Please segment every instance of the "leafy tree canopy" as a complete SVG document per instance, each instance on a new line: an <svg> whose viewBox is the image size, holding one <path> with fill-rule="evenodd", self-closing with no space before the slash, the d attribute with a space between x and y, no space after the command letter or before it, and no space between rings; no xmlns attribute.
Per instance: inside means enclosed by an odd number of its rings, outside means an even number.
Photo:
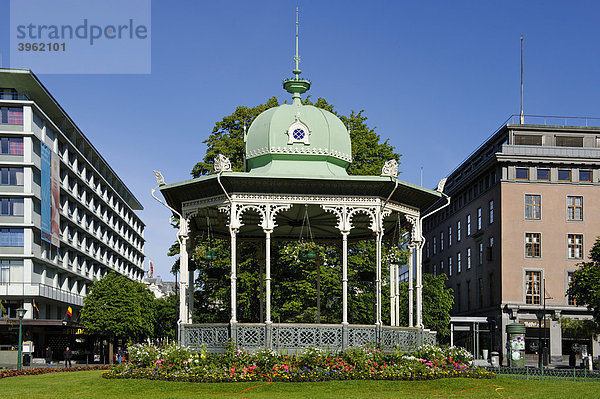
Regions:
<svg viewBox="0 0 600 399"><path fill-rule="evenodd" d="M567 295L571 296L579 306L587 306L593 313L595 323L600 329L600 237L598 237L590 252L590 257L591 261L581 263L578 270L573 273L571 281L568 288Z"/></svg>
<svg viewBox="0 0 600 399"><path fill-rule="evenodd" d="M84 300L84 306L81 312L81 322L89 333L110 336L116 338L121 338L137 340L153 336L155 319L154 312L154 297L144 284L129 280L126 276L120 275L115 272L110 272L101 279L94 282L89 293Z"/></svg>

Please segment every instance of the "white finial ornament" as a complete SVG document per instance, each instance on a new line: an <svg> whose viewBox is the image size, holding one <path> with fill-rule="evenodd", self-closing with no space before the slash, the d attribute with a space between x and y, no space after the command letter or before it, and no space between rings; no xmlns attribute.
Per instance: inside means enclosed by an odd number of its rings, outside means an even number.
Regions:
<svg viewBox="0 0 600 399"><path fill-rule="evenodd" d="M221 154L218 154L214 159L214 168L215 172L219 173L222 172L230 172L232 171L230 159Z"/></svg>
<svg viewBox="0 0 600 399"><path fill-rule="evenodd" d="M398 173L398 169L399 163L394 159L385 162L384 166L382 167L382 171L381 176L397 177Z"/></svg>
<svg viewBox="0 0 600 399"><path fill-rule="evenodd" d="M154 170L155 177L159 186L163 186L166 185L163 175L162 176L161 172Z"/></svg>

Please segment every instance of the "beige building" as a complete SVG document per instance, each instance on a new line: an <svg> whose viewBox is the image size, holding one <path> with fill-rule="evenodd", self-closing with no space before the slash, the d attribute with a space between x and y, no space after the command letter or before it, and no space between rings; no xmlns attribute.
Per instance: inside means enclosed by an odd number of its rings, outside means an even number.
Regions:
<svg viewBox="0 0 600 399"><path fill-rule="evenodd" d="M447 285L454 290L455 300L452 316L462 321L453 333L454 341L477 351L480 358L484 349L501 349L506 355L506 324L516 322L526 325L526 353L533 355L537 352L541 334L553 362L566 361L571 353L593 350L594 355L600 355L600 347L592 339L564 327L561 318L591 319L591 313L566 296L570 275L580 262L588 260L588 254L600 231L600 127L546 125L543 120L542 124L505 124L449 175L443 192L451 197L450 205L424 221L425 246L423 250L424 271L436 274L445 273L448 277ZM540 330L537 315L542 315L545 304L546 320ZM473 334L479 328L485 333Z"/></svg>

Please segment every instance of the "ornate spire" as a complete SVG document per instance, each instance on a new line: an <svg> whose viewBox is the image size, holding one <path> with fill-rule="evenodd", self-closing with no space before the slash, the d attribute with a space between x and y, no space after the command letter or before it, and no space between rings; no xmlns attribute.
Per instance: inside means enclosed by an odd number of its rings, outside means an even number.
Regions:
<svg viewBox="0 0 600 399"><path fill-rule="evenodd" d="M295 69L292 71L295 77L290 79L286 79L283 83L284 89L293 95L294 103L300 103L301 94L309 90L310 86L310 81L303 79L302 80L299 76L301 72L299 68L300 57L299 54L299 11L297 7L296 12L296 30L295 41L296 49L294 58L295 64Z"/></svg>

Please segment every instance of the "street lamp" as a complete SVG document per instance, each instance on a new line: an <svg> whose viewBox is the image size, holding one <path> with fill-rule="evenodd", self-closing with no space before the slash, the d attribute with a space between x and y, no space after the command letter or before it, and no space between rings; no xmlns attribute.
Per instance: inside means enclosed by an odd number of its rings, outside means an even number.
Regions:
<svg viewBox="0 0 600 399"><path fill-rule="evenodd" d="M19 324L18 345L18 352L17 365L17 369L20 370L22 369L22 320L25 315L27 311L25 308L21 307L16 310L18 318L19 318Z"/></svg>
<svg viewBox="0 0 600 399"><path fill-rule="evenodd" d="M536 316L538 320L538 338L539 342L538 349L538 360L539 368L542 369L543 367L543 354L542 331L542 319L545 319L545 308L543 309L539 309L535 311Z"/></svg>

